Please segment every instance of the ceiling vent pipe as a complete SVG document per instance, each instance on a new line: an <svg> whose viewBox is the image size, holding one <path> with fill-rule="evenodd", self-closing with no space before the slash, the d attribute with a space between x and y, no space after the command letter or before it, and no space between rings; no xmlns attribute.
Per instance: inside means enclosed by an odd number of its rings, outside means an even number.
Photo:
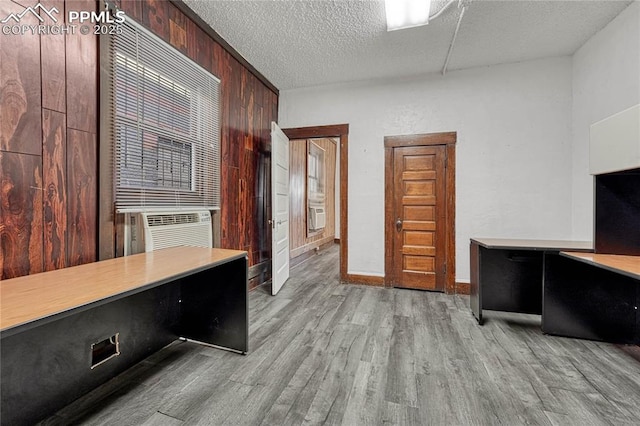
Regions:
<svg viewBox="0 0 640 426"><path fill-rule="evenodd" d="M442 71L443 77L446 73L448 65L453 49L456 40L461 24L463 17L467 8L473 0L458 0L458 8L460 9L460 13L453 37L451 42L449 48ZM438 15L451 4L454 0L443 7L441 11L438 12Z"/></svg>

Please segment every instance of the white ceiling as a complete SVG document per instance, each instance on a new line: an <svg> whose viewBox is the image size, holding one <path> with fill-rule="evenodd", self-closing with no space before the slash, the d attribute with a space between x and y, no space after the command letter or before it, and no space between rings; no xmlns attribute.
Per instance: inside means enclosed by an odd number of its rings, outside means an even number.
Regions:
<svg viewBox="0 0 640 426"><path fill-rule="evenodd" d="M383 0L185 0L183 1L280 90L352 81L406 76L438 72L442 70L461 10L456 3L426 26L387 33ZM474 0L467 7L447 70L453 70L572 54L630 4L631 0L546 1L532 0ZM445 4L446 0L433 0L432 14Z"/></svg>

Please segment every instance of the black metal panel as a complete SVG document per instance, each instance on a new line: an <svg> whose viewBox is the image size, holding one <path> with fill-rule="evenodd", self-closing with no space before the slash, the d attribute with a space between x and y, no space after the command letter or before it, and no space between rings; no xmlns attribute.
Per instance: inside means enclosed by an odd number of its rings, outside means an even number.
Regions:
<svg viewBox="0 0 640 426"><path fill-rule="evenodd" d="M640 343L637 334L638 321L637 317L638 289L640 280L635 279L555 254L546 254L544 262L544 301L542 321L543 333L619 343Z"/></svg>
<svg viewBox="0 0 640 426"><path fill-rule="evenodd" d="M596 253L602 253L626 255L640 255L640 168L629 171L595 176L595 247Z"/></svg>
<svg viewBox="0 0 640 426"><path fill-rule="evenodd" d="M482 317L482 293L480 285L481 276L480 263L481 263L479 246L476 242L472 241L470 245L470 269L471 273L470 282L470 307L473 314L479 324L483 324Z"/></svg>
<svg viewBox="0 0 640 426"><path fill-rule="evenodd" d="M481 264L480 265L480 283L482 295L482 309L535 314L541 314L542 296L542 272L543 252L531 250L509 250L487 249L479 246Z"/></svg>
<svg viewBox="0 0 640 426"><path fill-rule="evenodd" d="M3 425L21 425L32 424L44 418L178 338L171 330L176 328L179 318L179 281L149 290L51 322L24 332L3 338L1 344L1 420ZM119 332L121 354L91 369L91 345L111 336Z"/></svg>
<svg viewBox="0 0 640 426"><path fill-rule="evenodd" d="M248 352L248 303L247 258L240 258L212 269L195 274L182 280L181 287L181 320L178 332L183 337L210 344L236 350L244 353Z"/></svg>

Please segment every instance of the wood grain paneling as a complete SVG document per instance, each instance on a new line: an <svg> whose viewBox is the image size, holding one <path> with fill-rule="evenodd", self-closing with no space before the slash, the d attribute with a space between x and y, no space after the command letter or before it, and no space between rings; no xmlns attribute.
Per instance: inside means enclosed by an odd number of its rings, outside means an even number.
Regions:
<svg viewBox="0 0 640 426"><path fill-rule="evenodd" d="M95 261L97 179L96 149L97 54L97 38L93 36L53 35L29 35L0 37L2 104L1 112L2 186L2 219L0 226L2 237L2 253L1 266L3 278L15 277L41 271L62 268L69 265L69 254L73 255L73 264ZM97 3L91 0L81 1L43 0L42 5L58 8L58 23L62 23L67 10L95 10ZM84 128L86 132L72 134L74 151L67 151L68 127ZM25 8L4 0L0 5L2 15L9 9L19 14ZM23 18L26 22L36 18L28 15Z"/></svg>
<svg viewBox="0 0 640 426"><path fill-rule="evenodd" d="M48 269L94 261L96 257L98 180L96 158L98 79L98 55L97 36L76 34L66 36L0 37L0 104L0 149L12 153L29 153L32 157L3 154L3 175L8 177L9 187L41 188L46 178L46 187L38 193L29 193L36 198L22 206L32 210L20 214L40 223L30 227L30 241L13 244L5 232L16 227L16 218L8 227L3 223L3 248L2 271L9 270L12 277L42 269L43 258ZM269 169L270 121L277 121L278 91L241 58L237 60L201 21L184 13L189 9L182 3L159 0L115 1L130 18L141 23L221 79L222 191L222 209L220 213L221 241L223 247L248 250L253 265L270 260L270 231L268 227L270 195ZM45 0L43 4L56 6L63 17L68 10L96 10L98 3L92 0ZM21 12L25 8L9 0L0 3L0 13ZM100 214L113 215L112 206L105 204ZM101 253L116 253L115 247L101 247ZM19 264L7 259L7 253L16 253L10 258L21 259ZM101 229L99 234L113 236L112 230ZM11 191L3 191L3 206L11 204L4 198ZM111 191L110 185L103 184L102 191ZM47 221L43 230L42 221L43 211ZM66 137L66 151L60 144ZM117 221L105 221L107 227ZM113 246L119 242L105 241ZM47 121L43 131L43 116Z"/></svg>
<svg viewBox="0 0 640 426"><path fill-rule="evenodd" d="M6 279L34 273L41 272L43 267L42 258L42 202L41 157L32 155L0 151L0 200L0 239L2 256L0 262L2 269L1 279Z"/></svg>
<svg viewBox="0 0 640 426"><path fill-rule="evenodd" d="M66 58L65 35L41 35L41 53L42 69L46 71L42 73L42 107L63 113L66 113ZM41 0L40 3L48 8L55 7L60 13L56 16L60 25L66 16L64 0ZM44 24L51 24L51 19L45 14L42 15L45 20Z"/></svg>
<svg viewBox="0 0 640 426"><path fill-rule="evenodd" d="M304 252L297 253L296 250L306 244L306 165L307 142L306 138L305 139L290 140L290 166L289 170L290 196L290 250L292 254L291 258L295 258Z"/></svg>
<svg viewBox="0 0 640 426"><path fill-rule="evenodd" d="M73 129L68 129L67 148L67 189L68 211L67 215L68 243L68 267L96 261L96 234L97 212L97 184L96 180L97 160L97 147L95 134L80 131Z"/></svg>
<svg viewBox="0 0 640 426"><path fill-rule="evenodd" d="M65 267L66 263L67 214L66 189L66 127L65 114L45 109L43 113L43 191L44 270L48 271Z"/></svg>
<svg viewBox="0 0 640 426"><path fill-rule="evenodd" d="M67 95L67 124L69 128L97 134L97 102L98 84L97 75L98 71L97 36L90 34L84 35L79 32L66 36L66 52L73 52L66 55L66 61L67 83L66 87ZM66 0L66 10L85 11L96 11L97 2L90 0Z"/></svg>
<svg viewBox="0 0 640 426"><path fill-rule="evenodd" d="M143 5L142 14L143 12L142 23L149 29L160 36L167 41L169 40L169 24L168 26L169 18L169 9L168 11L169 3L165 0L142 0Z"/></svg>
<svg viewBox="0 0 640 426"><path fill-rule="evenodd" d="M187 55L187 18L171 4L168 4L169 22L169 43L184 54Z"/></svg>
<svg viewBox="0 0 640 426"><path fill-rule="evenodd" d="M41 91L40 68L40 41L39 36L28 32L23 35L0 35L0 150L36 155L41 155ZM25 8L10 1L1 1L0 6L0 16L4 17L12 13L21 13ZM33 15L29 14L22 17L21 24L26 25L38 25L39 21Z"/></svg>

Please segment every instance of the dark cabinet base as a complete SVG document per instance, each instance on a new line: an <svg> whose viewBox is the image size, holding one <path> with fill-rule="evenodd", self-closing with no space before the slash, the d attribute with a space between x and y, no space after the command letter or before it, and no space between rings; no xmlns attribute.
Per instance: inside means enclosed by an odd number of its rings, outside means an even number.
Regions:
<svg viewBox="0 0 640 426"><path fill-rule="evenodd" d="M489 249L472 242L471 247L471 270L470 303L472 312L480 324L483 324L482 310L490 310L535 314L542 314L542 276L543 252L532 250L498 249Z"/></svg>
<svg viewBox="0 0 640 426"><path fill-rule="evenodd" d="M546 254L544 262L544 289L542 323L543 333L619 343L640 344L640 317L637 312L640 301L640 281L636 279L555 254Z"/></svg>
<svg viewBox="0 0 640 426"><path fill-rule="evenodd" d="M248 352L248 303L246 258L239 258L144 291L91 306L71 315L35 326L22 328L19 332L3 333L0 345L1 373L1 421L3 425L30 425L50 415L180 337L192 339L244 353ZM120 354L92 367L92 345L118 334Z"/></svg>

